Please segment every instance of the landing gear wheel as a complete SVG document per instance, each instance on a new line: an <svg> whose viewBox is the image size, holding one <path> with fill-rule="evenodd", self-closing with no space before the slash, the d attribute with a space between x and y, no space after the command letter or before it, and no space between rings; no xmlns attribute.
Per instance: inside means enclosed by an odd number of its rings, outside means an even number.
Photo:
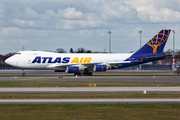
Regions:
<svg viewBox="0 0 180 120"><path fill-rule="evenodd" d="M91 72L85 72L84 75L88 76L92 76L94 74Z"/></svg>
<svg viewBox="0 0 180 120"><path fill-rule="evenodd" d="M89 72L89 76L92 76L94 74L91 72Z"/></svg>
<svg viewBox="0 0 180 120"><path fill-rule="evenodd" d="M24 72L22 72L22 76L25 76L27 74Z"/></svg>
<svg viewBox="0 0 180 120"><path fill-rule="evenodd" d="M78 75L78 76L82 75L80 72L78 73L74 73L74 76Z"/></svg>
<svg viewBox="0 0 180 120"><path fill-rule="evenodd" d="M25 76L26 74L24 71L24 69L22 69L22 76Z"/></svg>

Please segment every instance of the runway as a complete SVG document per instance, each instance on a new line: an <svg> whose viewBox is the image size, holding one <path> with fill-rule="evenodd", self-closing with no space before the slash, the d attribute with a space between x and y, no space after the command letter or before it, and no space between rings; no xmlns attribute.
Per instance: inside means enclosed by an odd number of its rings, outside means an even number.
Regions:
<svg viewBox="0 0 180 120"><path fill-rule="evenodd" d="M58 103L58 104L73 103L99 103L97 104L106 103L180 103L180 99L0 99L0 104L51 104L49 103L53 104Z"/></svg>
<svg viewBox="0 0 180 120"><path fill-rule="evenodd" d="M180 82L180 77L176 75L159 75L155 76L149 75L97 75L89 77L90 76L80 76L76 77L72 75L55 74L51 71L38 71L39 75L33 75L33 70L31 74L32 75L22 76L19 74L18 76L14 76L13 71L12 74L2 74L2 76L0 76L0 81L60 81L58 82L64 81L69 82L74 81L81 82L89 82L91 83L107 81L122 82ZM103 93L114 92L143 92L145 89L147 93L150 92L180 92L180 87L126 87L60 87L56 86L58 87L3 87L0 88L0 93L68 93L92 93L99 92ZM164 99L0 99L0 104L46 104L46 103L50 104L59 103L57 104L74 103L180 103L180 99L168 99L162 98ZM61 75L64 77L62 78L58 78L58 76L62 76ZM6 73L10 71L8 71L3 72Z"/></svg>
<svg viewBox="0 0 180 120"><path fill-rule="evenodd" d="M168 75L165 74L161 75L161 73L156 75L147 75L146 72L142 72L144 73L138 75L134 75L129 72L130 74L126 75L126 72L125 75L120 72L120 75L116 74L117 75L109 74L111 73L110 71L107 75L105 74L101 75L85 76L78 76L76 77L72 75L74 74L69 74L62 72L58 73L53 71L54 70L26 70L27 75L25 76L21 76L21 70L0 70L1 75L0 76L0 81L68 81L86 81L91 82L104 81L109 81L128 82L180 82L180 76L174 74ZM58 78L58 76L62 76L64 78Z"/></svg>
<svg viewBox="0 0 180 120"><path fill-rule="evenodd" d="M0 88L0 93L42 93L59 92L71 93L80 92L78 93L87 92L143 92L145 89L147 93L148 92L180 92L180 87L47 87L37 88L33 88L29 87L27 88L23 87L25 88Z"/></svg>

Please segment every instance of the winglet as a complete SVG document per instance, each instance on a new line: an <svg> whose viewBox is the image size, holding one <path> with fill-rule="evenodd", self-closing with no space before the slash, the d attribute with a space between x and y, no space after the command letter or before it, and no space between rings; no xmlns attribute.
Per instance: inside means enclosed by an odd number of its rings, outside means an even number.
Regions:
<svg viewBox="0 0 180 120"><path fill-rule="evenodd" d="M162 30L157 34L148 42L141 48L134 54L145 53L162 53L167 40L169 36L171 30L170 29L166 30L162 29L164 30Z"/></svg>

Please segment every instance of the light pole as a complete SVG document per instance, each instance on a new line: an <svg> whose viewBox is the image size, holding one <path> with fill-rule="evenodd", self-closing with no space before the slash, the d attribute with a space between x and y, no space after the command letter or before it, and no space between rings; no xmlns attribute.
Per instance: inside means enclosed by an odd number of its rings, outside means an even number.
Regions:
<svg viewBox="0 0 180 120"><path fill-rule="evenodd" d="M137 32L140 34L140 49L141 47L141 35L142 31L141 30ZM139 70L141 70L141 63L139 66Z"/></svg>
<svg viewBox="0 0 180 120"><path fill-rule="evenodd" d="M109 37L109 53L111 53L111 31L108 31Z"/></svg>
<svg viewBox="0 0 180 120"><path fill-rule="evenodd" d="M140 34L140 49L141 47L141 35L142 31L141 30L137 32Z"/></svg>
<svg viewBox="0 0 180 120"><path fill-rule="evenodd" d="M175 30L172 30L173 34L173 64L172 69L174 72L175 68Z"/></svg>

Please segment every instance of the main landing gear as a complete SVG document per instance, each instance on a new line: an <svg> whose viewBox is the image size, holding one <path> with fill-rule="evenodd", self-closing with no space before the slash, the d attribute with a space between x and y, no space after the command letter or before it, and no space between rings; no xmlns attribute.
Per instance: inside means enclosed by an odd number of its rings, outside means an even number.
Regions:
<svg viewBox="0 0 180 120"><path fill-rule="evenodd" d="M85 72L84 75L87 76L92 76L94 74L91 72Z"/></svg>
<svg viewBox="0 0 180 120"><path fill-rule="evenodd" d="M27 74L24 72L24 68L22 71L22 76L25 76Z"/></svg>
<svg viewBox="0 0 180 120"><path fill-rule="evenodd" d="M81 71L77 73L74 73L75 76L78 75L91 76L93 75L93 73L87 69L83 70L85 71Z"/></svg>

